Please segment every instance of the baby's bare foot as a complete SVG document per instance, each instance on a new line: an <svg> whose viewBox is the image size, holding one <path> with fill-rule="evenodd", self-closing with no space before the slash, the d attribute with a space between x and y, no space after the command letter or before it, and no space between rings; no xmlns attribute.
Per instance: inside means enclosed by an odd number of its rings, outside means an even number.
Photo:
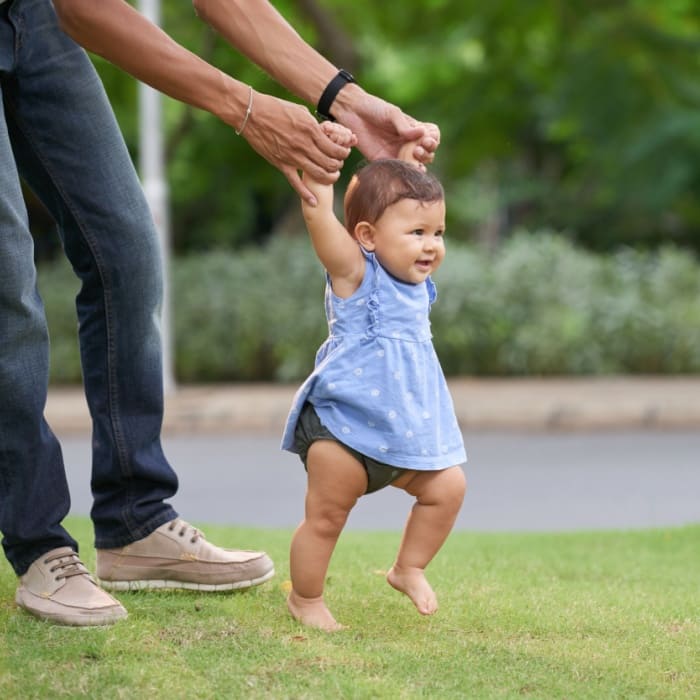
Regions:
<svg viewBox="0 0 700 700"><path fill-rule="evenodd" d="M322 596L314 598L304 598L292 590L289 594L287 600L287 606L290 612L295 619L304 625L320 629L326 631L338 631L344 629L334 618L326 606Z"/></svg>
<svg viewBox="0 0 700 700"><path fill-rule="evenodd" d="M430 615L436 612L438 608L437 598L432 588L425 577L423 570L418 568L402 568L394 565L388 573L386 577L389 584L397 590L408 596L413 602L420 613L424 615Z"/></svg>

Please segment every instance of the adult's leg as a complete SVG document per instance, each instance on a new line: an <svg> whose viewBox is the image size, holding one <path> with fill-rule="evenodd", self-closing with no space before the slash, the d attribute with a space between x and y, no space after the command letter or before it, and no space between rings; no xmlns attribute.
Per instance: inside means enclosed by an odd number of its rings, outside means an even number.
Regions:
<svg viewBox="0 0 700 700"><path fill-rule="evenodd" d="M24 574L35 559L54 548L71 547L77 551L77 544L60 524L71 507L60 446L43 417L48 381L48 337L43 305L36 288L36 273L33 261L33 243L28 227L27 215L5 122L3 105L0 101L0 257L0 530L3 534L3 548L10 563L18 575ZM0 93L4 90L0 79Z"/></svg>
<svg viewBox="0 0 700 700"><path fill-rule="evenodd" d="M465 474L458 465L441 471L417 472L406 476L394 483L395 487L402 488L415 497L416 501L406 523L396 561L387 575L388 583L411 599L421 614L433 614L437 609L437 600L434 592L424 575L424 570L439 550L450 532L461 507L466 489Z"/></svg>
<svg viewBox="0 0 700 700"><path fill-rule="evenodd" d="M290 554L290 569L292 588L288 600L288 606L293 616L304 624L331 631L341 628L328 609L323 599L324 581L333 551L350 511L367 487L367 477L364 468L350 453L337 443L329 440L319 440L310 446L307 456L308 483L305 504L305 518L296 530L292 539Z"/></svg>
<svg viewBox="0 0 700 700"><path fill-rule="evenodd" d="M59 30L51 4L45 0L17 0L9 10L18 34L16 63L2 85L6 116L18 170L55 217L62 235L65 251L82 283L77 299L80 347L85 389L93 423L93 516L97 548L118 547L142 538L177 515L165 501L177 490L177 477L165 458L160 443L163 401L159 320L162 286L160 252L152 220L128 153L101 84L85 52Z"/></svg>

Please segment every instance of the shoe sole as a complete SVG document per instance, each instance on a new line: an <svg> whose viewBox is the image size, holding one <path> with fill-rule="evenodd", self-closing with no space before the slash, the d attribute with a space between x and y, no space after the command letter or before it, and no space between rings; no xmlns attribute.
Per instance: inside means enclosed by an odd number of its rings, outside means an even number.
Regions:
<svg viewBox="0 0 700 700"><path fill-rule="evenodd" d="M123 581L111 581L100 579L100 586L106 590L119 591L152 590L173 589L203 591L207 592L226 591L244 589L260 585L273 577L275 573L274 568L259 577L254 579L216 584L212 584L171 580L162 580L154 579Z"/></svg>
<svg viewBox="0 0 700 700"><path fill-rule="evenodd" d="M44 622L62 626L79 627L98 627L109 626L128 617L128 612L124 609L107 612L98 612L94 611L77 614L68 610L51 612L35 608L19 591L14 599L18 608Z"/></svg>
<svg viewBox="0 0 700 700"><path fill-rule="evenodd" d="M83 628L94 627L107 627L127 618L127 614L115 616L94 616L78 617L67 615L48 615L42 612L33 610L23 605L18 605L24 612L43 622L65 627Z"/></svg>

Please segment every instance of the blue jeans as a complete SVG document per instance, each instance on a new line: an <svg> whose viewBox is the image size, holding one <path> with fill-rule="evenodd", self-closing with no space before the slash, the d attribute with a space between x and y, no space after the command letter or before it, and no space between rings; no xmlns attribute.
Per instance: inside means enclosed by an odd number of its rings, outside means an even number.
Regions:
<svg viewBox="0 0 700 700"><path fill-rule="evenodd" d="M20 175L56 219L66 255L81 283L76 302L84 386L93 424L92 507L96 548L118 547L142 538L178 514L165 501L177 491L177 477L163 454L160 441L163 407L162 366L159 318L162 295L162 270L157 235L137 177L101 83L84 51L60 31L50 0L18 0L0 6L0 307L0 528L5 555L19 576L41 555L57 546L78 546L61 524L71 506L60 445L43 417L48 383L49 342L44 309L37 287L32 244L20 183Z"/></svg>

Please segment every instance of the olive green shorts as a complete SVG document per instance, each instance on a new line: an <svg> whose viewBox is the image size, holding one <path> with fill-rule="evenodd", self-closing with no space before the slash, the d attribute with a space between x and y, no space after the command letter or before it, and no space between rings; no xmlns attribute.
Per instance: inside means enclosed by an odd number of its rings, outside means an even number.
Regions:
<svg viewBox="0 0 700 700"><path fill-rule="evenodd" d="M372 493L389 485L409 470L400 468L373 460L341 442L322 424L311 403L306 402L299 417L295 431L295 446L305 467L309 448L316 440L332 440L339 444L361 463L367 474L368 483L366 494Z"/></svg>

